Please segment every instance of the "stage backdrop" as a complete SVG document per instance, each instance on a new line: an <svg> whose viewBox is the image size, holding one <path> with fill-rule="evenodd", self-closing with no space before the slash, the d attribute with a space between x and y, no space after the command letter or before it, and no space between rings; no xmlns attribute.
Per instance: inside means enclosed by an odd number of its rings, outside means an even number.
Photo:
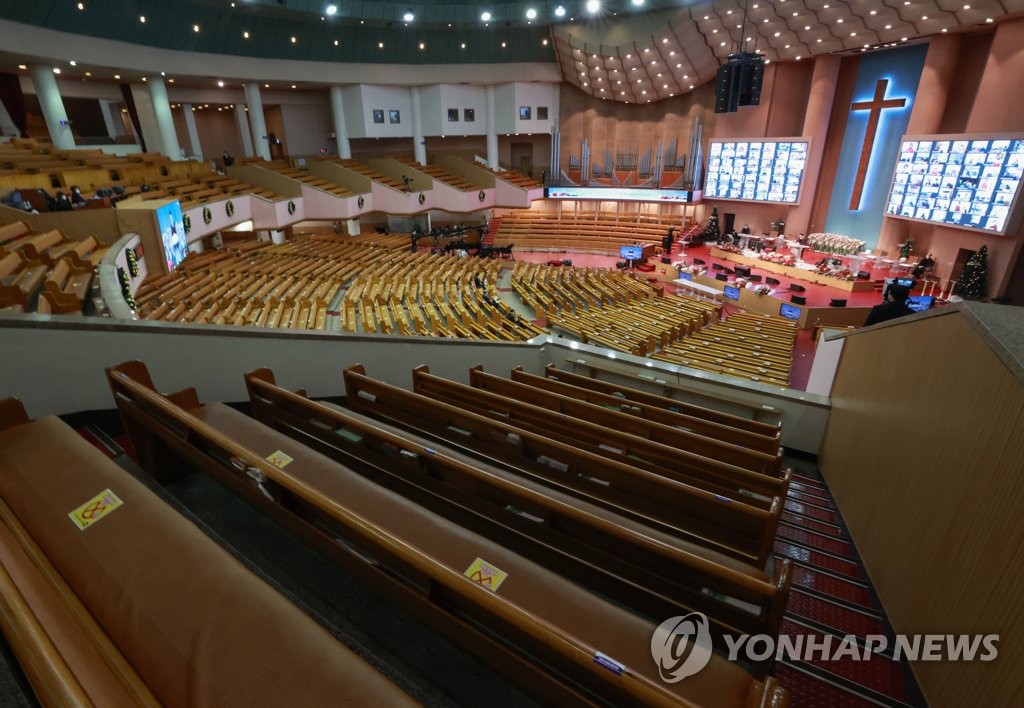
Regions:
<svg viewBox="0 0 1024 708"><path fill-rule="evenodd" d="M908 47L869 53L861 56L831 198L825 229L829 232L852 236L866 241L868 249L875 247L882 224L886 199L899 149L901 136L906 132L915 95L927 52L927 44L921 44Z"/></svg>

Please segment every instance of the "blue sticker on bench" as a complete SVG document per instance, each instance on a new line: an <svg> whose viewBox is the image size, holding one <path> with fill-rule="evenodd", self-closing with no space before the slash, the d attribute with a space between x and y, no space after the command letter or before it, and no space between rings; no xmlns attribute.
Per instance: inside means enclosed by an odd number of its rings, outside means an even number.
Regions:
<svg viewBox="0 0 1024 708"><path fill-rule="evenodd" d="M625 666L623 664L600 652L597 652L594 656L594 662L613 672L617 676L621 676L625 670Z"/></svg>

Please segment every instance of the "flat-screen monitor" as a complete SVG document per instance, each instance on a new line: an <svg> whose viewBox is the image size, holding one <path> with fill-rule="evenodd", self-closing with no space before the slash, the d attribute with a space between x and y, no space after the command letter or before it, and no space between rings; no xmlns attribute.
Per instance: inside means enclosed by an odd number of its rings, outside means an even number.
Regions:
<svg viewBox="0 0 1024 708"><path fill-rule="evenodd" d="M921 312L930 309L934 302L934 296L910 296L907 301L907 306L914 312Z"/></svg>
<svg viewBox="0 0 1024 708"><path fill-rule="evenodd" d="M689 203L694 201L696 195L690 190L639 188L607 187L550 187L545 189L545 198L552 199L611 201L660 202L681 203Z"/></svg>
<svg viewBox="0 0 1024 708"><path fill-rule="evenodd" d="M886 216L936 223L1002 235L1010 228L1024 173L1024 134L1000 135L948 135L903 137L886 207Z"/></svg>
<svg viewBox="0 0 1024 708"><path fill-rule="evenodd" d="M801 312L800 308L788 303L781 303L779 313L782 317L793 320L800 320Z"/></svg>
<svg viewBox="0 0 1024 708"><path fill-rule="evenodd" d="M912 289L916 282L914 278L897 278L896 281L897 284Z"/></svg>
<svg viewBox="0 0 1024 708"><path fill-rule="evenodd" d="M707 174L703 195L704 199L724 199L797 204L809 149L809 141L803 137L774 140L740 141L710 141Z"/></svg>
<svg viewBox="0 0 1024 708"><path fill-rule="evenodd" d="M629 245L631 246L620 246L620 257L627 260L640 260L642 257L642 246Z"/></svg>
<svg viewBox="0 0 1024 708"><path fill-rule="evenodd" d="M728 285L724 287L724 297L730 299L735 300L739 300L740 294L740 288Z"/></svg>
<svg viewBox="0 0 1024 708"><path fill-rule="evenodd" d="M164 258L168 271L173 270L187 255L188 251L181 207L178 200L160 207L155 211L164 252Z"/></svg>
<svg viewBox="0 0 1024 708"><path fill-rule="evenodd" d="M716 280L721 281L727 281L728 277L725 273L720 272L715 274L715 276Z"/></svg>
<svg viewBox="0 0 1024 708"><path fill-rule="evenodd" d="M693 275L691 273L685 272L680 272L679 274L679 278L683 280L690 281L694 280L693 279Z"/></svg>

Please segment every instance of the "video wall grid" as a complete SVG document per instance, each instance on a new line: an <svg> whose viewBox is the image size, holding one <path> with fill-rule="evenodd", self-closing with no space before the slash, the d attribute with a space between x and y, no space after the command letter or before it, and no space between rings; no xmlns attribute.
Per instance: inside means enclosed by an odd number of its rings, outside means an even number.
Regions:
<svg viewBox="0 0 1024 708"><path fill-rule="evenodd" d="M905 136L902 141L886 207L886 215L1003 235L1011 225L1024 171L1024 134L991 136L969 135L922 136Z"/></svg>
<svg viewBox="0 0 1024 708"><path fill-rule="evenodd" d="M809 150L809 139L782 139L778 140L744 141L710 141L707 174L703 195L705 199L722 199L797 204Z"/></svg>

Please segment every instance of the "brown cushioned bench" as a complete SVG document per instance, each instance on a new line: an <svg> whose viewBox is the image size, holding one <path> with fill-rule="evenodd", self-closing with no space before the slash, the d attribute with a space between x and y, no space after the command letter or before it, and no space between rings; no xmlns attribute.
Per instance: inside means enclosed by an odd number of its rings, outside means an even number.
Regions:
<svg viewBox="0 0 1024 708"><path fill-rule="evenodd" d="M767 566L783 502L776 497L767 510L657 474L603 454L598 454L520 427L493 414L482 415L452 404L405 390L367 376L361 364L344 370L347 407L428 436L435 437L448 444L500 463L512 471L665 532L762 568Z"/></svg>
<svg viewBox="0 0 1024 708"><path fill-rule="evenodd" d="M518 427L568 443L595 453L613 457L656 474L764 509L772 507L777 497L785 500L789 479L746 469L634 434L625 423L619 421L619 427L613 428L576 417L579 407L585 405L571 399L563 399L558 408L552 409L472 387L430 374L427 366L420 366L413 371L413 390L422 395L444 401L486 415L499 415Z"/></svg>
<svg viewBox="0 0 1024 708"><path fill-rule="evenodd" d="M706 669L678 684L661 683L649 649L655 622L630 612L497 543L450 522L223 404L201 405L192 388L168 398L156 393L143 364L131 361L107 371L117 404L145 468L165 474L167 457L178 454L237 493L392 600L413 611L432 626L545 701L554 704L682 705L763 707L786 704L785 692L770 678L762 682L718 654L712 654Z"/></svg>
<svg viewBox="0 0 1024 708"><path fill-rule="evenodd" d="M255 418L301 442L315 445L321 452L382 485L551 568L578 583L648 616L671 616L692 611L705 612L713 624L712 637L721 642L720 631L777 635L789 589L789 561L777 564L772 578L757 568L675 538L627 518L404 431L339 407L320 404L276 385L272 371L262 368L244 376Z"/></svg>
<svg viewBox="0 0 1024 708"><path fill-rule="evenodd" d="M7 398L0 406L0 622L42 705L152 706L163 705L408 705L412 700L190 523L55 416L30 421L19 402Z"/></svg>

